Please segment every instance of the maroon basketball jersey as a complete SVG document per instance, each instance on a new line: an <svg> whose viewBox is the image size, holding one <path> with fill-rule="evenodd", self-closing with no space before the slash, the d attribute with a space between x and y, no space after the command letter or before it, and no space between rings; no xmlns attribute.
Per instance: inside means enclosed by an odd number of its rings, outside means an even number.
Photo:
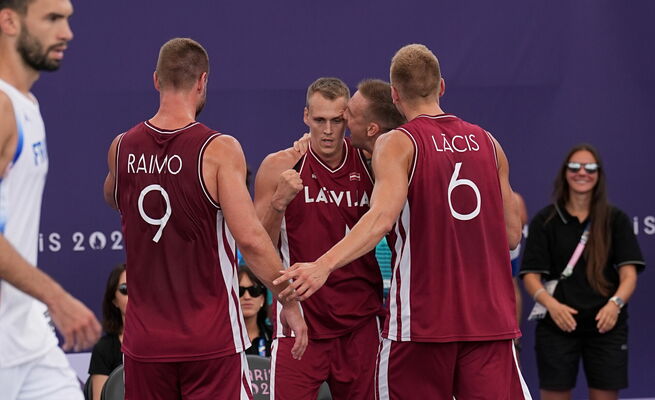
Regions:
<svg viewBox="0 0 655 400"><path fill-rule="evenodd" d="M220 134L199 123L194 123L175 131L161 130L146 122L139 124L123 134L119 141L116 157L116 199L121 215L126 248L129 297L124 333L123 352L138 361L157 362L173 362L216 358L244 350L250 345L239 305L235 242L225 222L220 207L208 194L202 178L202 158L205 147Z"/></svg>
<svg viewBox="0 0 655 400"><path fill-rule="evenodd" d="M408 190L408 197L390 237L393 269L388 314L383 334L385 338L398 341L439 342L497 340L517 337L519 333L515 317L515 300L509 265L509 255L495 149L491 137L485 130L451 115L428 116L422 115L398 128L412 140L415 152Z"/></svg>
<svg viewBox="0 0 655 400"><path fill-rule="evenodd" d="M297 262L313 262L342 239L368 209L373 185L361 151L354 149L347 138L344 142L345 156L341 164L334 169L329 168L310 148L297 165L304 187L287 207L282 225L279 246L285 268ZM380 313L382 300L382 282L381 273L375 257L376 252L372 251L331 274L324 286L307 300L301 303L310 338L321 339L338 337L361 326L372 316ZM279 303L276 308L276 337L284 336L279 319Z"/></svg>

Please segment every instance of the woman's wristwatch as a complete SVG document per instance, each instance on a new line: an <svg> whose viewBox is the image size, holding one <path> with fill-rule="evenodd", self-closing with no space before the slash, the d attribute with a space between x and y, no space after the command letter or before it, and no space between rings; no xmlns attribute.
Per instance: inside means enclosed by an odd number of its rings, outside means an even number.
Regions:
<svg viewBox="0 0 655 400"><path fill-rule="evenodd" d="M608 300L616 304L620 311L625 305L625 303L623 299L617 296L613 296Z"/></svg>

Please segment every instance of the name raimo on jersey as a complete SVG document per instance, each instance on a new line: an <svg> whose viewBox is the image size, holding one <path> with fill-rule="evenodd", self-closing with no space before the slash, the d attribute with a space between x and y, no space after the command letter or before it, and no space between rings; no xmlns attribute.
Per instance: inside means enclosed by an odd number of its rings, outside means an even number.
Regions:
<svg viewBox="0 0 655 400"><path fill-rule="evenodd" d="M162 157L152 154L148 155L144 154L136 155L129 152L127 160L127 173L134 173L157 174L168 173L175 175L181 171L182 167L182 158L178 155L165 155Z"/></svg>

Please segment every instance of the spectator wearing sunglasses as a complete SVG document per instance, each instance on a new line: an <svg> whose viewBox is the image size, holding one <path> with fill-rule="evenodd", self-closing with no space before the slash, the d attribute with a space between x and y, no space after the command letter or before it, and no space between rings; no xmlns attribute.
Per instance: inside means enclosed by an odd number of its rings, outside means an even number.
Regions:
<svg viewBox="0 0 655 400"><path fill-rule="evenodd" d="M267 292L265 287L247 266L241 266L238 270L240 303L249 338L252 345L245 351L246 354L261 355L259 356L270 357L271 353L271 346L272 328L267 322L268 315Z"/></svg>
<svg viewBox="0 0 655 400"><path fill-rule="evenodd" d="M618 399L618 389L627 388L627 305L636 287L637 275L645 265L630 219L625 213L607 202L606 176L600 156L595 148L587 144L581 144L570 150L557 175L554 186L553 203L539 212L530 223L521 272L527 292L547 309L547 315L537 323L535 345L542 400L569 399L576 382L579 363L582 358L589 389L589 399ZM559 280L552 295L544 287L542 280ZM588 237L585 244L583 237L586 229ZM582 251L576 262L576 250Z"/></svg>
<svg viewBox="0 0 655 400"><path fill-rule="evenodd" d="M117 367L123 363L123 356L121 350L125 317L125 312L128 300L125 264L118 264L111 272L108 278L102 304L103 319L102 324L103 328L106 333L93 348L89 369L92 391L92 400L99 400L103 386L111 372Z"/></svg>

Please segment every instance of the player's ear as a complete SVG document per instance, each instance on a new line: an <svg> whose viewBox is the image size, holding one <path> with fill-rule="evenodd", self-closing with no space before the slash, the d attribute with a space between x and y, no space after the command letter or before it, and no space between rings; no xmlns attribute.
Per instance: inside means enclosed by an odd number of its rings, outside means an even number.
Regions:
<svg viewBox="0 0 655 400"><path fill-rule="evenodd" d="M308 107L305 107L304 109L303 116L303 120L306 125L309 126L309 122Z"/></svg>
<svg viewBox="0 0 655 400"><path fill-rule="evenodd" d="M20 20L19 16L17 12L11 9L7 8L3 8L0 12L0 32L9 36L17 36L20 32Z"/></svg>
<svg viewBox="0 0 655 400"><path fill-rule="evenodd" d="M208 80L208 76L207 72L203 72L198 80L197 89L200 92L202 92L204 88L207 84Z"/></svg>
<svg viewBox="0 0 655 400"><path fill-rule="evenodd" d="M393 104L397 104L399 100L399 95L397 90L392 84L391 86L391 90L392 100Z"/></svg>
<svg viewBox="0 0 655 400"><path fill-rule="evenodd" d="M372 122L368 124L367 129L367 136L369 137L373 137L380 133L381 133L381 129L380 125L374 122Z"/></svg>
<svg viewBox="0 0 655 400"><path fill-rule="evenodd" d="M160 87L159 82L157 71L154 71L153 74L153 80L154 86L157 91L160 91Z"/></svg>
<svg viewBox="0 0 655 400"><path fill-rule="evenodd" d="M445 81L442 76L442 78L440 80L439 92L438 96L440 97L444 95L445 91Z"/></svg>

